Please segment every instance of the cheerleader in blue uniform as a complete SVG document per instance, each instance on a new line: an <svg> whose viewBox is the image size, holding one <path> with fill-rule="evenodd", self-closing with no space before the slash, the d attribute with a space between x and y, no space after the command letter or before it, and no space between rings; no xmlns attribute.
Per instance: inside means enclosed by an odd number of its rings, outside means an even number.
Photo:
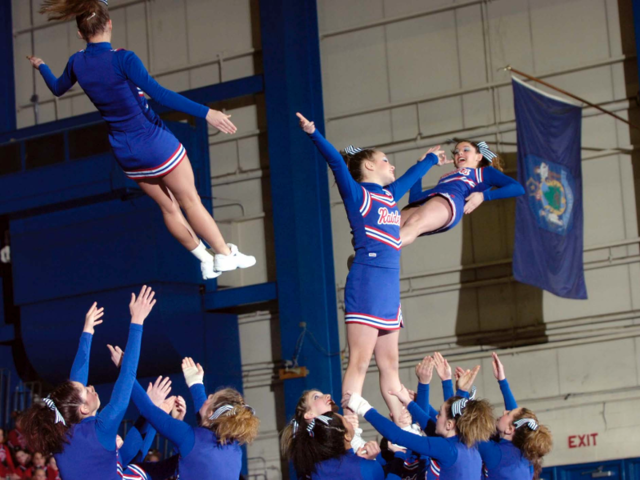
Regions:
<svg viewBox="0 0 640 480"><path fill-rule="evenodd" d="M161 208L166 225L172 235L201 262L202 275L205 280L217 277L221 272L255 265L255 257L241 254L235 245L226 244L215 222L203 205L195 187L194 174L184 148L149 106L145 98L145 93L170 108L201 118L224 133L235 133L236 128L225 114L189 100L159 85L148 73L141 61L133 52L122 49L113 49L111 45L112 23L109 16L106 0L45 0L40 12L48 14L49 20L67 20L75 18L79 34L87 43L86 48L71 56L61 77L56 78L41 58L28 57L34 67L39 70L46 84L55 96L61 96L78 82L108 124L109 140L116 159L128 177L136 181L142 190L155 200ZM215 255L208 252L200 237L210 245ZM187 219L182 215L181 208L185 211Z"/></svg>
<svg viewBox="0 0 640 480"><path fill-rule="evenodd" d="M545 425L540 425L536 416L531 410L519 407L510 389L503 366L497 354L493 352L493 370L503 395L505 406L505 412L496 422L499 439L479 443L478 447L483 460L485 478L492 480L527 480L538 479L542 469L542 458L552 450L552 438L550 430Z"/></svg>
<svg viewBox="0 0 640 480"><path fill-rule="evenodd" d="M345 152L345 159L316 129L314 124L298 113L301 128L307 133L327 162L333 173L344 204L354 240L355 258L347 278L345 289L345 300L349 362L343 381L343 394L347 391L361 393L369 363L374 352L380 373L381 392L395 419L400 418L402 405L387 392L399 390L401 385L398 370L398 345L399 329L403 322L400 301L400 251L402 247L400 236L400 214L396 202L435 165L450 163L438 147L430 149L419 162L396 180L393 167L383 152L373 149L362 150L349 147Z"/></svg>
<svg viewBox="0 0 640 480"><path fill-rule="evenodd" d="M93 386L87 386L90 347L95 325L101 323L102 310L94 305L87 315L79 349L73 365L70 380L59 385L41 402L37 402L25 412L22 422L22 428L30 448L39 451L53 452L61 477L67 480L85 480L89 471L93 480L121 480L117 470L118 456L116 445L117 433L127 408L135 380L140 350L143 324L155 303L154 292L145 286L136 299L134 293L130 304L131 322L127 347L128 353L125 357L109 403L98 413L100 399Z"/></svg>
<svg viewBox="0 0 640 480"><path fill-rule="evenodd" d="M423 192L420 179L411 188L408 206L403 209L401 236L403 246L409 245L419 236L445 232L455 227L460 221L463 214L471 214L484 200L494 200L519 196L525 193L524 188L515 180L502 173L501 159L489 149L485 142L460 141L453 151L456 170L442 176L436 187Z"/></svg>
<svg viewBox="0 0 640 480"><path fill-rule="evenodd" d="M486 400L470 400L457 396L449 399L441 407L436 420L436 437L426 437L415 435L401 429L392 422L381 415L364 399L360 395L347 393L346 400L350 409L365 417L379 433L392 442L410 449L416 453L430 458L425 480L436 480L440 478L450 480L472 480L482 478L482 460L476 444L489 439L495 428L491 405ZM414 419L424 426L430 419L429 415L417 403L412 401L407 389L403 387L395 393L411 414Z"/></svg>

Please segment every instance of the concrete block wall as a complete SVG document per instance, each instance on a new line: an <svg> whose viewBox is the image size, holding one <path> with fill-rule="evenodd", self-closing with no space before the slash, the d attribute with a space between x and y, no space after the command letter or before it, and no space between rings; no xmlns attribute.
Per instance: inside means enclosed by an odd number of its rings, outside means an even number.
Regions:
<svg viewBox="0 0 640 480"><path fill-rule="evenodd" d="M632 157L615 149L626 149L633 143L627 126L586 107L583 117L583 163L586 275L590 298L586 302L564 300L510 280L516 207L512 200L488 202L449 233L421 239L403 253L401 286L406 326L400 338L402 380L415 386L413 367L424 355L439 349L455 364L484 366L477 382L480 392L501 409L501 397L489 366L489 351L499 350L518 401L540 413L540 419L551 427L557 444L546 465L570 464L640 455L637 406L640 399L640 272L637 216ZM515 173L515 126L509 75L496 69L510 64L628 117L638 80L627 72L638 69L623 26L631 12L628 0L496 0L489 2L441 0L318 0L327 136L338 148L349 144L379 147L403 173L431 145L444 144L452 137L482 138L504 155L508 172ZM158 0L136 3L113 0L114 46L135 50L162 85L180 91L260 72L257 2L249 0ZM216 217L225 236L258 257L258 267L220 277L224 286L246 285L274 280L270 226L269 176L262 98L226 105L240 131L233 138L210 132L211 171ZM251 474L281 479L276 412L279 387L272 379L273 365L279 360L277 312L253 312L240 318L246 398L262 415L261 436L249 450ZM34 75L24 56L31 53L43 57L56 73L61 72L69 55L82 48L72 23L15 35L18 120L20 128L35 122L30 96L36 91L42 103L52 98L38 75ZM340 301L347 273L346 260L352 250L347 219L334 182L330 178L336 287ZM80 114L94 109L82 95L40 104L39 122ZM13 0L15 30L46 22L36 13L38 0ZM383 406L373 363L363 393L374 405ZM568 448L576 436L597 433L596 445ZM433 185L446 170L434 168L424 179L423 186ZM433 405L441 402L440 388L434 388ZM341 326L341 346L345 346L344 330Z"/></svg>

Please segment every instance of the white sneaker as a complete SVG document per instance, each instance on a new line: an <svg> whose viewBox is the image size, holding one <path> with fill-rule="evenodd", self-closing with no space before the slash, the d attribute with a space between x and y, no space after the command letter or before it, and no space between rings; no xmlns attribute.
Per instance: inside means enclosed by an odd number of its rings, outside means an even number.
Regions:
<svg viewBox="0 0 640 480"><path fill-rule="evenodd" d="M204 280L208 280L216 278L221 275L222 272L214 270L214 261L213 256L210 261L201 262L201 269L202 275Z"/></svg>
<svg viewBox="0 0 640 480"><path fill-rule="evenodd" d="M227 245L231 251L230 255L215 254L214 259L215 270L218 272L230 271L239 268L247 268L256 264L255 256L245 255L239 252L237 246L229 243Z"/></svg>

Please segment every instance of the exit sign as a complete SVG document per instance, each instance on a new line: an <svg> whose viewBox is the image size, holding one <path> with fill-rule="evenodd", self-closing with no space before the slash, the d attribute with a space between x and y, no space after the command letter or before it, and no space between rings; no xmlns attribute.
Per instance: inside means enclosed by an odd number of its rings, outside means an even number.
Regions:
<svg viewBox="0 0 640 480"><path fill-rule="evenodd" d="M572 435L568 437L568 447L571 449L575 448L590 447L597 445L597 439L598 433L589 433L591 434L577 435Z"/></svg>

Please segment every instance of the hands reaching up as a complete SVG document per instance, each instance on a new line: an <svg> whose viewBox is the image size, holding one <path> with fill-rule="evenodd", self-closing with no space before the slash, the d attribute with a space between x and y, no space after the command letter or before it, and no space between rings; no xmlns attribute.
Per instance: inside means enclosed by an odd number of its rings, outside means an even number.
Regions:
<svg viewBox="0 0 640 480"><path fill-rule="evenodd" d="M457 389L464 391L469 392L480 370L480 364L471 370L466 370L456 366Z"/></svg>
<svg viewBox="0 0 640 480"><path fill-rule="evenodd" d="M499 381L505 380L506 378L504 367L499 358L496 352L492 352L492 362L493 370L495 378Z"/></svg>
<svg viewBox="0 0 640 480"><path fill-rule="evenodd" d="M34 68L39 70L40 66L45 63L41 58L33 56L34 55L27 55L27 59L29 60L33 67Z"/></svg>
<svg viewBox="0 0 640 480"><path fill-rule="evenodd" d="M435 364L434 359L430 356L426 356L415 368L415 372L418 379L421 384L429 384L432 378L433 370Z"/></svg>
<svg viewBox="0 0 640 480"><path fill-rule="evenodd" d="M452 370L448 362L439 352L435 352L433 357L434 361L434 365L439 377L443 381L452 379Z"/></svg>
<svg viewBox="0 0 640 480"><path fill-rule="evenodd" d="M157 406L157 407L161 407L167 398L167 397L171 391L171 381L169 377L165 377L159 376L154 383L150 383L147 389L147 393L153 404ZM170 412L173 405L172 404L167 412L168 413ZM175 397L169 397L172 398L175 400ZM173 404L173 400L171 403Z"/></svg>
<svg viewBox="0 0 640 480"><path fill-rule="evenodd" d="M151 287L143 286L137 298L132 292L129 306L131 315L131 323L142 325L157 301L153 298L155 294Z"/></svg>
<svg viewBox="0 0 640 480"><path fill-rule="evenodd" d="M108 344L107 346L110 352L112 361L117 368L120 368L124 354L124 351L118 346L114 347Z"/></svg>
<svg viewBox="0 0 640 480"><path fill-rule="evenodd" d="M453 160L447 158L445 150L441 149L440 145L432 147L428 150L419 161L423 161L430 153L434 153L438 157L438 161L437 165L440 166L453 163Z"/></svg>
<svg viewBox="0 0 640 480"><path fill-rule="evenodd" d="M94 334L94 327L104 322L101 318L102 318L104 314L104 307L98 308L95 301L85 316L85 322L83 332L87 333Z"/></svg>
<svg viewBox="0 0 640 480"><path fill-rule="evenodd" d="M198 383L203 383L204 377L204 372L203 368L200 364L196 364L191 357L185 357L182 362L182 368L186 383L188 387Z"/></svg>
<svg viewBox="0 0 640 480"><path fill-rule="evenodd" d="M307 120L302 114L298 113L296 113L296 114L300 121L300 127L308 134L313 134L315 131L315 126L314 122Z"/></svg>

